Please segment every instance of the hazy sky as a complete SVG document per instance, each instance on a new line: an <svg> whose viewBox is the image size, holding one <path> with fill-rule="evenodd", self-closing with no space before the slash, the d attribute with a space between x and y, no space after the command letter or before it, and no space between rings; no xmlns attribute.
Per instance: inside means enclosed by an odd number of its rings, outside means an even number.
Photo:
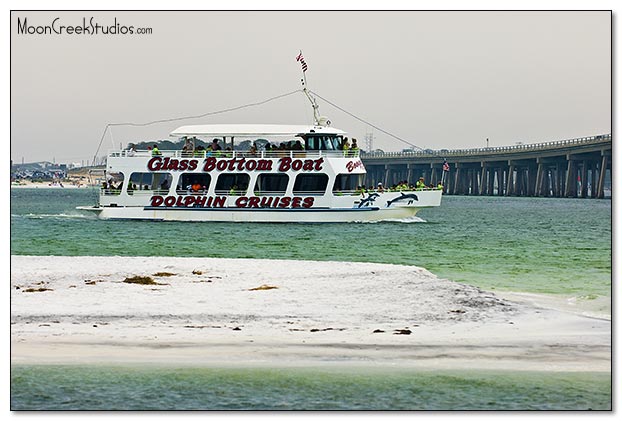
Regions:
<svg viewBox="0 0 622 421"><path fill-rule="evenodd" d="M489 137L491 146L538 142L611 132L611 14L607 12L377 12L14 12L11 16L11 157L15 163L48 160L69 163L93 158L106 123L149 121L216 111L262 100L300 88L301 70L295 58L301 48L308 65L308 87L350 112L424 149L483 147ZM116 127L111 130L115 147L135 141L164 138L177 127L190 124L237 123L311 124L312 110L302 92L264 105L212 117L140 127ZM18 17L33 27L50 25L57 16L56 26L82 25L84 18L106 26L115 24L153 29L151 35L18 35ZM401 150L405 145L319 100L321 114L328 116L334 125L362 141L366 132L374 132L374 149ZM105 136L100 156L113 147L110 136Z"/></svg>

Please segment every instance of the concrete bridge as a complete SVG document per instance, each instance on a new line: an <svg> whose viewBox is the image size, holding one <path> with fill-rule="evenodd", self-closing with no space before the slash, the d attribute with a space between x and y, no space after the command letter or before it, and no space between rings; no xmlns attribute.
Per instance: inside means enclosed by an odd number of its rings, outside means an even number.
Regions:
<svg viewBox="0 0 622 421"><path fill-rule="evenodd" d="M605 180L611 180L612 154L612 134L603 134L589 137L541 143L487 148L385 153L367 153L360 155L367 170L365 185L376 185L380 181L387 187L404 180L413 183L420 177L424 177L426 183L435 185L443 179L445 194L464 195L483 195L605 198ZM444 173L443 164L445 158L449 164L449 171Z"/></svg>

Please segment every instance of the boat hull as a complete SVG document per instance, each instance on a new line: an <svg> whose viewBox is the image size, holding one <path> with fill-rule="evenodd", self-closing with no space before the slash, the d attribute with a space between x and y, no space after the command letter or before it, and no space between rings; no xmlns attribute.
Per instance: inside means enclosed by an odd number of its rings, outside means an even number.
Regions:
<svg viewBox="0 0 622 421"><path fill-rule="evenodd" d="M299 222L310 223L359 222L389 220L409 218L415 216L419 209L405 207L389 209L370 208L358 209L286 209L280 210L268 209L264 210L230 209L206 209L202 208L192 209L163 209L107 207L109 208L82 208L82 210L88 210L97 212L100 219L118 220L129 219L164 221L217 222L254 222L277 223Z"/></svg>
<svg viewBox="0 0 622 421"><path fill-rule="evenodd" d="M389 203L389 200L377 200L378 206L324 207L300 208L248 208L226 207L218 208L196 207L116 206L81 207L78 209L96 212L100 219L121 220L129 219L163 221L218 222L253 222L276 223L291 223L295 222L312 223L363 222L404 219L413 217L423 208L440 206L442 191L417 192L421 200L416 204L409 204L403 203L397 204ZM396 193L382 198L396 198Z"/></svg>

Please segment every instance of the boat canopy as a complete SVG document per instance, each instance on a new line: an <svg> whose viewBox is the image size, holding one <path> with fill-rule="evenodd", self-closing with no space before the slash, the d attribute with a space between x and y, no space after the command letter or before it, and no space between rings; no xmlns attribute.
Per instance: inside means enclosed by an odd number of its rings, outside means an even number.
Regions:
<svg viewBox="0 0 622 421"><path fill-rule="evenodd" d="M323 134L342 135L347 132L331 127L304 125L284 125L262 124L237 124L233 125L227 124L214 124L212 125L199 125L183 126L176 129L169 135L172 137L197 136L230 136L234 137L239 136L295 136L299 134L307 134L314 133Z"/></svg>

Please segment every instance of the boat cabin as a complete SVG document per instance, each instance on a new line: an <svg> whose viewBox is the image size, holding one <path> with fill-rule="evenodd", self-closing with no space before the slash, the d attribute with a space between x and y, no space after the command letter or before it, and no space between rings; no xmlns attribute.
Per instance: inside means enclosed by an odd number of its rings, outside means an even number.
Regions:
<svg viewBox="0 0 622 421"><path fill-rule="evenodd" d="M218 196L271 196L332 197L355 193L364 180L365 170L357 151L340 150L346 133L336 128L318 126L246 125L182 126L171 133L171 137L183 139L189 147L182 150L163 150L159 151L130 149L110 152L106 169L108 181L102 190L102 196L130 196L129 202L148 195L173 196L201 195ZM247 141L258 146L257 150L233 150L236 142ZM217 150L195 148L198 139L207 144L214 142L221 148ZM112 203L117 201L103 200Z"/></svg>

